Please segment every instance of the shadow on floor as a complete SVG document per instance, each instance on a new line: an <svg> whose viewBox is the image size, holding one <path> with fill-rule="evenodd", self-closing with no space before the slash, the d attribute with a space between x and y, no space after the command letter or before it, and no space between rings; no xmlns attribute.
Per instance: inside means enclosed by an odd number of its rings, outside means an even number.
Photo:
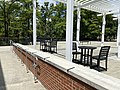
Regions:
<svg viewBox="0 0 120 90"><path fill-rule="evenodd" d="M6 86L4 78L2 66L0 61L0 90L6 90Z"/></svg>
<svg viewBox="0 0 120 90"><path fill-rule="evenodd" d="M119 54L117 53L111 53L110 52L109 57L113 56L117 56Z"/></svg>

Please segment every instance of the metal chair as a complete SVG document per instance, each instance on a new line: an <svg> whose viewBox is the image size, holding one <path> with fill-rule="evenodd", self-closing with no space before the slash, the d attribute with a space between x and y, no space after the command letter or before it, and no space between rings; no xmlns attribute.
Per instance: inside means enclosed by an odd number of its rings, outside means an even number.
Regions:
<svg viewBox="0 0 120 90"><path fill-rule="evenodd" d="M47 51L48 51L52 53L54 52L57 53L57 40L50 40L47 46Z"/></svg>
<svg viewBox="0 0 120 90"><path fill-rule="evenodd" d="M79 63L81 62L78 60L77 61L77 55L80 55L81 53L81 52L77 50L77 42L73 42L72 47L72 54L73 56L72 62ZM74 58L75 55L76 57Z"/></svg>
<svg viewBox="0 0 120 90"><path fill-rule="evenodd" d="M47 41L45 39L41 39L40 42L40 50L45 51L47 51L46 45L47 47Z"/></svg>
<svg viewBox="0 0 120 90"><path fill-rule="evenodd" d="M97 66L98 71L100 71L100 68L101 68L107 71L107 65L108 55L110 47L111 46L105 46L101 47L99 54L99 55L91 57L93 58L91 59L96 59L97 61L97 65L95 65L92 67L96 66L95 67ZM105 60L105 69L104 67L100 67L100 60L101 61L102 61Z"/></svg>

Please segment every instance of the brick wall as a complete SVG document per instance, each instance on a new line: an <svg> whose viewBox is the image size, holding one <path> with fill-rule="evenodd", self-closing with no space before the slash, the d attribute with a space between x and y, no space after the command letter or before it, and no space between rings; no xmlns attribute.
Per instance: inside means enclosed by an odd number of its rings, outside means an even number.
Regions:
<svg viewBox="0 0 120 90"><path fill-rule="evenodd" d="M36 62L35 57L31 56L28 52L27 54L26 51L22 50L21 49L14 46L13 49L15 52L26 65L28 68L38 79L45 87L46 89L51 90L96 90L96 89L92 87L77 79L70 75L65 72L64 72L53 66L47 63L39 58L38 57L39 61L38 59ZM33 65L35 62L37 66L35 67L33 67ZM27 59L26 57L27 55Z"/></svg>

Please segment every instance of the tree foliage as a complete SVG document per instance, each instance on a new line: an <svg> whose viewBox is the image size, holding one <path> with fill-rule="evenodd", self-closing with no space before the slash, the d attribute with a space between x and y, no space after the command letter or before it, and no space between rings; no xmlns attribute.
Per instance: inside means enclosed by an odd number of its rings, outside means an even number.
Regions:
<svg viewBox="0 0 120 90"><path fill-rule="evenodd" d="M38 19L43 23L41 23L43 27L43 28L40 29L43 30L44 34L45 34L45 32L48 37L65 38L66 28L66 4L59 3L58 2L56 6L55 6L52 4L49 5L49 4L47 1L44 6L41 7L41 15L42 19ZM80 28L81 26L80 39L83 40L87 39L94 40L99 40L101 38L102 26L102 16L100 17L97 16L98 13L83 9L81 9L81 24ZM111 39L110 40L117 38L116 37L117 25L117 21L113 21L111 15L107 15L106 19L107 23L106 22L105 36L105 40ZM73 37L74 41L76 38L77 22L77 12L75 9L74 14L74 21L73 26L74 24L73 28L74 27ZM51 19L51 21L48 20ZM51 35L53 36L48 36ZM42 20L43 19L45 20Z"/></svg>
<svg viewBox="0 0 120 90"><path fill-rule="evenodd" d="M17 37L18 41L21 38L25 38L27 37L32 38L32 25L33 19L32 21L33 7L32 0L11 0L7 1L4 0L0 1L0 37L7 37L12 38ZM52 38L64 38L65 40L66 34L66 4L60 3L55 4L57 5L51 4L49 2L45 2L43 6L40 6L37 2L37 16L36 21L37 19L37 37ZM87 39L96 40L100 38L101 37L102 21L102 17L98 17L97 14L99 13L92 12L87 10L81 9L81 26L80 39L82 40ZM107 15L106 20L106 21L105 40L111 40L116 38L117 28L117 21L113 21L111 15ZM73 25L74 30L73 33L73 37L74 41L76 39L77 21L77 12L78 11L74 10L74 21Z"/></svg>
<svg viewBox="0 0 120 90"><path fill-rule="evenodd" d="M50 4L50 6L48 2L45 2L43 7L42 5L41 8L41 19L39 19L42 25L41 26L41 31L44 30L43 33L44 31L44 37L48 36L46 37L51 38L65 38L66 28L65 30L66 26L65 28L66 24L66 6L64 4L60 3L55 6L53 5L55 4ZM42 33L41 37L43 35Z"/></svg>

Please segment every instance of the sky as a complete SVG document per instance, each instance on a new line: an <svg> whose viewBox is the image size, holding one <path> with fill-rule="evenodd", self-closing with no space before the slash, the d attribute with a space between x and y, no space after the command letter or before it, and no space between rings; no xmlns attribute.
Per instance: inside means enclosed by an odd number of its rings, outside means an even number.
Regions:
<svg viewBox="0 0 120 90"><path fill-rule="evenodd" d="M39 0L40 4L42 4L43 5L45 1L47 2L54 3L56 2L54 0Z"/></svg>
<svg viewBox="0 0 120 90"><path fill-rule="evenodd" d="M54 3L56 2L54 0L36 0L40 2L40 5L43 5L45 1L47 2ZM6 0L4 1L8 1L10 0ZM0 0L0 1L1 1L2 0Z"/></svg>

